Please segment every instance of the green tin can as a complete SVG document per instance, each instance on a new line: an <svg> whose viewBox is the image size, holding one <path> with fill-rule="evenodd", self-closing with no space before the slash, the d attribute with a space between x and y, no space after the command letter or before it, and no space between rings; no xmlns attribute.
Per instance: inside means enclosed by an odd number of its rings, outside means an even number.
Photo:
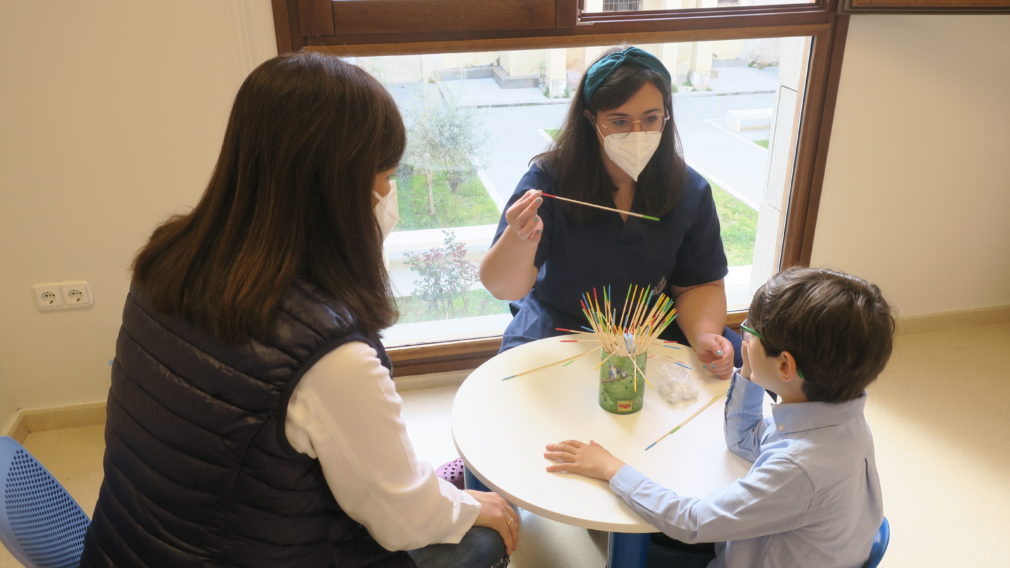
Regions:
<svg viewBox="0 0 1010 568"><path fill-rule="evenodd" d="M642 408L644 396L647 353L644 352L634 356L622 356L601 351L601 358L605 359L600 369L599 405L606 411L617 414L629 414L637 412Z"/></svg>

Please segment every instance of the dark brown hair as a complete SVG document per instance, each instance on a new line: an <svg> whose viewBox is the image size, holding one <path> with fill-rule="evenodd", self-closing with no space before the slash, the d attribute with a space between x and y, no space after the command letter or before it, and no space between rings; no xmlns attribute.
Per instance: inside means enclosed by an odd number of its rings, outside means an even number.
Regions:
<svg viewBox="0 0 1010 568"><path fill-rule="evenodd" d="M159 312L187 319L220 339L238 342L267 335L281 296L297 276L320 286L352 311L365 331L371 335L395 321L396 311L382 259L382 238L372 210L372 190L376 174L396 166L405 148L405 129L393 99L378 81L361 69L332 56L309 52L280 56L263 63L248 76L237 93L216 167L201 200L190 213L173 217L156 229L133 263L134 280Z"/></svg>
<svg viewBox="0 0 1010 568"><path fill-rule="evenodd" d="M655 216L662 216L670 212L676 204L680 191L686 179L686 169L672 113L672 93L670 83L659 73L630 61L617 68L599 87L588 104L584 104L585 73L575 94L561 130L547 151L534 157L532 161L547 165L559 181L559 193L570 198L600 204L611 204L615 189L601 160L601 148L594 125L585 115L586 110L595 117L598 112L618 108L634 95L646 82L651 82L662 94L665 110L670 117L665 126L659 147L639 176L635 196L634 209ZM585 221L594 218L601 213L595 209L576 206L561 202L561 206L569 216ZM625 47L616 47L601 54L600 59L611 53L621 51Z"/></svg>
<svg viewBox="0 0 1010 568"><path fill-rule="evenodd" d="M792 354L803 377L803 392L809 401L840 402L857 398L884 368L891 354L895 323L891 308L877 286L858 277L832 270L794 267L776 274L754 294L749 311L750 326L762 336L761 342L768 356L776 357L786 350Z"/></svg>

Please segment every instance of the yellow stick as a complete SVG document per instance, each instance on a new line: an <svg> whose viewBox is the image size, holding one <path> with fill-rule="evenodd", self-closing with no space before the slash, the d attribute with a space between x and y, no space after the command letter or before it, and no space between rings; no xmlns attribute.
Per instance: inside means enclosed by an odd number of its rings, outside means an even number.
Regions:
<svg viewBox="0 0 1010 568"><path fill-rule="evenodd" d="M660 219L656 217L608 207L586 202L576 200L542 192L541 193L543 196L552 198L577 204L596 208L608 211L625 214L654 221L660 221Z"/></svg>
<svg viewBox="0 0 1010 568"><path fill-rule="evenodd" d="M596 367L597 371L604 364L605 364L608 359L612 356L613 356L613 352L612 351L608 351L608 355L597 364Z"/></svg>
<svg viewBox="0 0 1010 568"><path fill-rule="evenodd" d="M646 451L653 447L668 436L674 433L691 421L701 413L721 398L726 395L726 391L717 395L677 425L672 429L650 444L644 449Z"/></svg>
<svg viewBox="0 0 1010 568"><path fill-rule="evenodd" d="M569 361L573 361L587 354L601 349L601 345L592 349L583 352L577 355L531 369L524 371L502 378L502 380L512 379L513 378L540 370L556 365L568 362Z"/></svg>
<svg viewBox="0 0 1010 568"><path fill-rule="evenodd" d="M638 297L635 313L632 318L629 328L634 333L640 332L641 323L641 319L644 314L647 307L648 298L647 293L651 291L651 287L641 288L639 299Z"/></svg>
<svg viewBox="0 0 1010 568"><path fill-rule="evenodd" d="M637 362L637 358L632 354L631 358L636 374L634 378L633 385L633 390L637 393L637 376L639 373L642 377L645 383L651 386L651 383L648 379L645 373L638 367Z"/></svg>
<svg viewBox="0 0 1010 568"><path fill-rule="evenodd" d="M681 363L679 360L668 357L661 355L651 355L647 357L650 358L659 358L668 361L672 363Z"/></svg>

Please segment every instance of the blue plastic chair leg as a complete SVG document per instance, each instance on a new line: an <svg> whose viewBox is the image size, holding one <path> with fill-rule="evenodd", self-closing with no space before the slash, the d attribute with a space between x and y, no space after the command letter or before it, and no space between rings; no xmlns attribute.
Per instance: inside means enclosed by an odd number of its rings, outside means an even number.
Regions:
<svg viewBox="0 0 1010 568"><path fill-rule="evenodd" d="M647 566L650 541L650 533L622 533L610 532L609 536L608 559L608 568L643 568Z"/></svg>
<svg viewBox="0 0 1010 568"><path fill-rule="evenodd" d="M464 485L465 489L481 491L490 491L490 489L481 482L468 468L464 467Z"/></svg>

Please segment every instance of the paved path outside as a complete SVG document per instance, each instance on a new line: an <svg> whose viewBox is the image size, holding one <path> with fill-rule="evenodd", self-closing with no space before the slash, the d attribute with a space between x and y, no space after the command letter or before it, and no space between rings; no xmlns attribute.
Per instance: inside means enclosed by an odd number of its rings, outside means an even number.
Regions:
<svg viewBox="0 0 1010 568"><path fill-rule="evenodd" d="M745 67L722 67L711 81L711 90L675 93L674 113L687 162L703 175L755 208L761 199L767 171L767 151L752 140L771 137L767 130L735 132L727 129L727 111L771 108L775 105L775 69L758 70ZM477 119L475 127L483 132L487 142L486 166L479 171L480 178L499 208L504 206L534 155L547 149L550 140L544 130L561 128L569 106L569 99L547 99L538 88L501 89L492 78L449 81L433 84L389 85L390 89L409 124L411 112L424 97L450 98L473 108ZM413 273L401 265L402 259L390 257L393 278L399 294L409 294L413 288ZM402 236L409 239L415 251L442 245L441 231L413 231ZM479 258L489 242L490 227L474 229L466 240L474 258ZM734 267L733 296L746 292L748 267ZM430 234L427 242L419 242L420 236Z"/></svg>
<svg viewBox="0 0 1010 568"><path fill-rule="evenodd" d="M684 147L685 158L692 167L756 209L763 192L767 168L767 150L752 141L771 136L767 130L734 132L727 128L727 111L769 109L774 106L777 83L774 69L757 70L746 67L721 67L711 83L711 90L675 93L674 115ZM568 109L569 99L547 99L538 88L502 89L490 78L441 82L437 88L461 104L475 107L479 122L476 127L484 130L488 138L486 166L479 174L496 203L501 207L511 195L533 156L546 149L549 141L543 130L561 128Z"/></svg>

